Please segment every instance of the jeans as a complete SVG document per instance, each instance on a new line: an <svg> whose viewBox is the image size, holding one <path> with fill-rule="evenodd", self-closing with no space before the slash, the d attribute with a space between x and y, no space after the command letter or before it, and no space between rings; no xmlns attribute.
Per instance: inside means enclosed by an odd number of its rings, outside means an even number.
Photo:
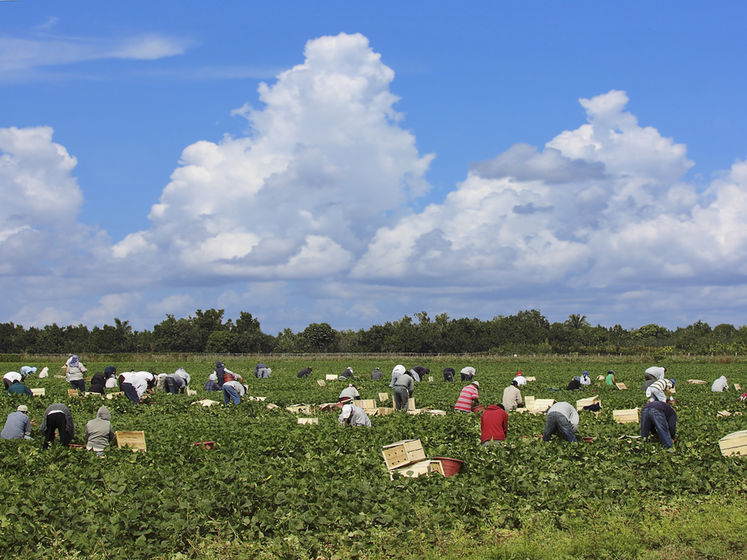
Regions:
<svg viewBox="0 0 747 560"><path fill-rule="evenodd" d="M70 384L73 389L77 389L81 392L85 392L85 381L81 379L79 380L75 380L69 381Z"/></svg>
<svg viewBox="0 0 747 560"><path fill-rule="evenodd" d="M554 433L558 433L559 436L564 438L569 442L576 442L577 440L571 424L565 416L558 412L552 412L547 414L545 428L543 437L543 441L549 441Z"/></svg>
<svg viewBox="0 0 747 560"><path fill-rule="evenodd" d="M228 405L230 400L235 404L240 404L241 399L236 389L228 385L224 385L222 389L223 393L224 401L224 405Z"/></svg>
<svg viewBox="0 0 747 560"><path fill-rule="evenodd" d="M663 447L667 448L671 448L673 444L672 438L674 434L670 433L670 427L663 412L651 407L643 407L641 414L640 427L641 425L641 437L647 439L650 433L655 433Z"/></svg>
<svg viewBox="0 0 747 560"><path fill-rule="evenodd" d="M140 398L134 386L131 383L125 382L121 384L121 388L127 398L131 400L135 404L140 404Z"/></svg>
<svg viewBox="0 0 747 560"><path fill-rule="evenodd" d="M407 412L408 406L409 393L406 387L400 386L395 386L393 389L393 396L395 407L395 409L400 410Z"/></svg>
<svg viewBox="0 0 747 560"><path fill-rule="evenodd" d="M44 434L45 437L43 445L43 449L47 449L52 441L53 442L55 438L55 431L59 432L61 446L68 446L72 439L73 435L72 433L68 433L66 429L66 421L65 414L61 412L54 412L46 416L46 431Z"/></svg>

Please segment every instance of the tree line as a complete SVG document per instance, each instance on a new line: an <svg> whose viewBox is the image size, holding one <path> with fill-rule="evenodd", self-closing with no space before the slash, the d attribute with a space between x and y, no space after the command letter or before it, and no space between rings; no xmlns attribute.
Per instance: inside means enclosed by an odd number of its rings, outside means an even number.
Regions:
<svg viewBox="0 0 747 560"><path fill-rule="evenodd" d="M151 330L135 331L127 320L114 319L114 325L95 326L91 329L81 324L60 327L56 324L28 328L12 323L0 323L0 354L122 353L162 352L215 353L411 353L432 354L455 353L486 353L502 355L523 354L612 353L631 354L644 352L710 354L743 354L747 348L747 326L736 327L730 324L720 324L714 327L701 321L673 330L652 323L628 331L618 324L611 327L591 326L584 315L571 314L566 321L550 323L538 310L525 310L509 316L500 315L488 320L472 318L450 318L445 312L431 319L425 311L366 329L337 331L327 323L312 323L298 333L286 328L275 336L262 332L259 320L247 312L241 312L236 320L224 319L224 309L197 310L192 316L178 319L170 314Z"/></svg>

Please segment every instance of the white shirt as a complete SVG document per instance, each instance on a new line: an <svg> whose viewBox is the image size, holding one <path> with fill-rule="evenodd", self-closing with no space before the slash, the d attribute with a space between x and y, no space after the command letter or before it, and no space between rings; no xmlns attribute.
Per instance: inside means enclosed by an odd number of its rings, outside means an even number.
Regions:
<svg viewBox="0 0 747 560"><path fill-rule="evenodd" d="M713 382L711 389L712 392L722 392L728 389L728 384L726 376L721 376Z"/></svg>
<svg viewBox="0 0 747 560"><path fill-rule="evenodd" d="M7 372L3 377L4 380L8 380L11 384L15 381L21 382L22 381L22 377L20 373L18 372L10 371L12 372Z"/></svg>

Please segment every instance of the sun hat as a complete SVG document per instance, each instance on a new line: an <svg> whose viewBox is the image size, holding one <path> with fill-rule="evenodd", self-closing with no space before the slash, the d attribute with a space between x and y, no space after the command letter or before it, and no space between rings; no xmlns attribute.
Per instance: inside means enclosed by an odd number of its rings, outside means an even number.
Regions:
<svg viewBox="0 0 747 560"><path fill-rule="evenodd" d="M28 407L25 405L22 404L17 407L17 411L19 412L26 413L28 412Z"/></svg>

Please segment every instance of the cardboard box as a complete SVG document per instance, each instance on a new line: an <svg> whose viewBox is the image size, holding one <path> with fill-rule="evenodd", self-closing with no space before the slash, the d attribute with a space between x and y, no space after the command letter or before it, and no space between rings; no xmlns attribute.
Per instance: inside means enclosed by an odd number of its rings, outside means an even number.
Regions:
<svg viewBox="0 0 747 560"><path fill-rule="evenodd" d="M390 470L407 465L415 462L422 461L426 459L421 440L419 439L412 439L408 440L402 440L382 447L382 453L388 470Z"/></svg>
<svg viewBox="0 0 747 560"><path fill-rule="evenodd" d="M309 424L317 424L319 423L318 418L313 417L309 418L304 417L300 417L297 419L297 423L302 425Z"/></svg>
<svg viewBox="0 0 747 560"><path fill-rule="evenodd" d="M613 420L617 423L639 423L639 416L640 408L635 408L633 409L622 409L613 411Z"/></svg>
<svg viewBox="0 0 747 560"><path fill-rule="evenodd" d="M627 388L627 387L624 383L620 382L618 382L614 385L620 390L626 390Z"/></svg>
<svg viewBox="0 0 747 560"><path fill-rule="evenodd" d="M317 383L320 387L324 387L326 385L326 381L321 379L317 379L316 381Z"/></svg>
<svg viewBox="0 0 747 560"><path fill-rule="evenodd" d="M382 392L378 393L378 398L380 402L387 402L389 399L389 394L387 393L380 393Z"/></svg>
<svg viewBox="0 0 747 560"><path fill-rule="evenodd" d="M330 374L326 374L325 376L325 380L328 381L333 381L338 379L338 376L336 375Z"/></svg>
<svg viewBox="0 0 747 560"><path fill-rule="evenodd" d="M43 388L32 388L30 389L32 393L33 396L45 396L45 388L41 387Z"/></svg>
<svg viewBox="0 0 747 560"><path fill-rule="evenodd" d="M734 455L743 456L747 456L747 430L734 432L723 437L719 441L719 445L722 455L727 456Z"/></svg>
<svg viewBox="0 0 747 560"><path fill-rule="evenodd" d="M117 431L115 434L118 448L128 447L133 451L146 451L146 447L144 431Z"/></svg>
<svg viewBox="0 0 747 560"><path fill-rule="evenodd" d="M589 406L596 403L600 403L598 395L594 395L594 396L577 400L576 403L576 407L577 411L582 411L585 406Z"/></svg>

